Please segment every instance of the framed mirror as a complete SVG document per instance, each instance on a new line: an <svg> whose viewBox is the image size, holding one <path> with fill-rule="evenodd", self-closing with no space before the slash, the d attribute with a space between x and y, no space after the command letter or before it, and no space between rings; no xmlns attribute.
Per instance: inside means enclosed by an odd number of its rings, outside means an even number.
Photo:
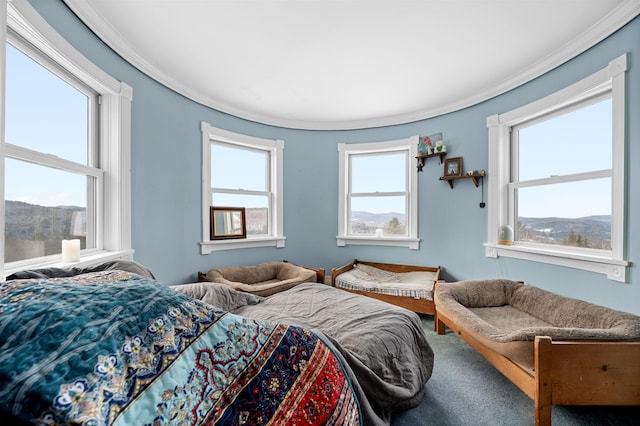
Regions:
<svg viewBox="0 0 640 426"><path fill-rule="evenodd" d="M211 240L222 239L235 239L246 238L246 228L245 207L222 207L212 206L210 209L210 236Z"/></svg>

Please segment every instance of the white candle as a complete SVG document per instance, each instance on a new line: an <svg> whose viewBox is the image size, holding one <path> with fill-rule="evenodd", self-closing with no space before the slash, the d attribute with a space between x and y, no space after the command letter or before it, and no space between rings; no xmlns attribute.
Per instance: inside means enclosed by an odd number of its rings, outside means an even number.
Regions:
<svg viewBox="0 0 640 426"><path fill-rule="evenodd" d="M62 240L62 262L67 263L76 262L80 261L80 239L73 239L71 240Z"/></svg>

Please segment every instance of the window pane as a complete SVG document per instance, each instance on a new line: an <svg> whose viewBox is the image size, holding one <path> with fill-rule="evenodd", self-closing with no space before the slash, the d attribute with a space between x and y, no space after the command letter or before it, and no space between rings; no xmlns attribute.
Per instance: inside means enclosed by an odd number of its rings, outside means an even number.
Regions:
<svg viewBox="0 0 640 426"><path fill-rule="evenodd" d="M88 97L58 77L9 44L7 44L6 63L6 108L5 112L6 128L6 142L87 165L88 127Z"/></svg>
<svg viewBox="0 0 640 426"><path fill-rule="evenodd" d="M238 189L260 191L268 191L268 165L269 155L268 151L232 147L232 146L221 144L212 144L211 153L211 187L215 188Z"/></svg>
<svg viewBox="0 0 640 426"><path fill-rule="evenodd" d="M380 196L376 197L351 197L351 229L353 234L375 234L379 228L384 235L407 235L406 224L406 198L403 196Z"/></svg>
<svg viewBox="0 0 640 426"><path fill-rule="evenodd" d="M406 176L407 158L407 152L401 152L378 154L356 155L351 155L351 192L356 193L387 192L407 192Z"/></svg>
<svg viewBox="0 0 640 426"><path fill-rule="evenodd" d="M517 238L522 241L610 250L611 246L611 178L523 188L518 190L518 233Z"/></svg>
<svg viewBox="0 0 640 426"><path fill-rule="evenodd" d="M269 196L263 195L227 194L213 193L212 198L212 202L214 206L231 207L245 207L246 211L246 227L247 235L269 235Z"/></svg>
<svg viewBox="0 0 640 426"><path fill-rule="evenodd" d="M612 103L610 98L551 119L519 129L519 181L598 170L610 169L612 165Z"/></svg>
<svg viewBox="0 0 640 426"><path fill-rule="evenodd" d="M9 262L34 258L61 253L61 243L63 239L77 238L81 239L81 248L86 248L86 235L87 223L86 214L88 177L7 158L5 162L5 262Z"/></svg>

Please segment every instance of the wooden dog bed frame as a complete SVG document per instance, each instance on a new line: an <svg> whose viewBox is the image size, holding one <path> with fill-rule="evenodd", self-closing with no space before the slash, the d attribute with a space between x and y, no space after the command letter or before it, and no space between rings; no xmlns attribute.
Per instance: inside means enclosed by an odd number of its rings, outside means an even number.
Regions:
<svg viewBox="0 0 640 426"><path fill-rule="evenodd" d="M438 334L444 334L447 326L464 340L499 371L534 401L535 425L550 425L552 405L640 405L640 342L572 341L555 341L545 336L536 336L534 346L534 372L530 372L503 355L491 349L473 337L461 331L449 317L438 311L436 318L436 330Z"/></svg>
<svg viewBox="0 0 640 426"><path fill-rule="evenodd" d="M424 314L435 315L436 311L433 299L428 299L391 295L365 291L339 288L342 290L362 295L380 300L415 312ZM440 268L423 266L401 264L383 263L364 261L356 259L355 260L338 268L333 268L331 272L331 284L334 288L337 276L354 268L357 263L371 266L386 271L398 273L415 272L423 271L424 272L436 272L433 290L435 292L435 285L439 278Z"/></svg>

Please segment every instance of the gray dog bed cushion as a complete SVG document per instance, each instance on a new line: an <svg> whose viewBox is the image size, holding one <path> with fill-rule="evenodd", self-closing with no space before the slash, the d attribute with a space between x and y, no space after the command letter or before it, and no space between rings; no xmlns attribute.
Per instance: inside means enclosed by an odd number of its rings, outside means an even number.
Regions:
<svg viewBox="0 0 640 426"><path fill-rule="evenodd" d="M553 340L568 341L582 340L599 341L640 341L640 317L632 314L615 310L576 299L566 297L535 287L514 281L497 279L498 280L474 280L443 284L436 287L435 301L438 312L443 314L451 320L460 328L490 348L500 353L528 369L533 370L533 343L536 336L550 336Z"/></svg>
<svg viewBox="0 0 640 426"><path fill-rule="evenodd" d="M291 288L305 282L316 282L316 271L286 262L266 262L256 265L216 268L210 270L205 274L199 273L199 277L203 280L224 284L236 290L254 294L260 296L268 296Z"/></svg>

